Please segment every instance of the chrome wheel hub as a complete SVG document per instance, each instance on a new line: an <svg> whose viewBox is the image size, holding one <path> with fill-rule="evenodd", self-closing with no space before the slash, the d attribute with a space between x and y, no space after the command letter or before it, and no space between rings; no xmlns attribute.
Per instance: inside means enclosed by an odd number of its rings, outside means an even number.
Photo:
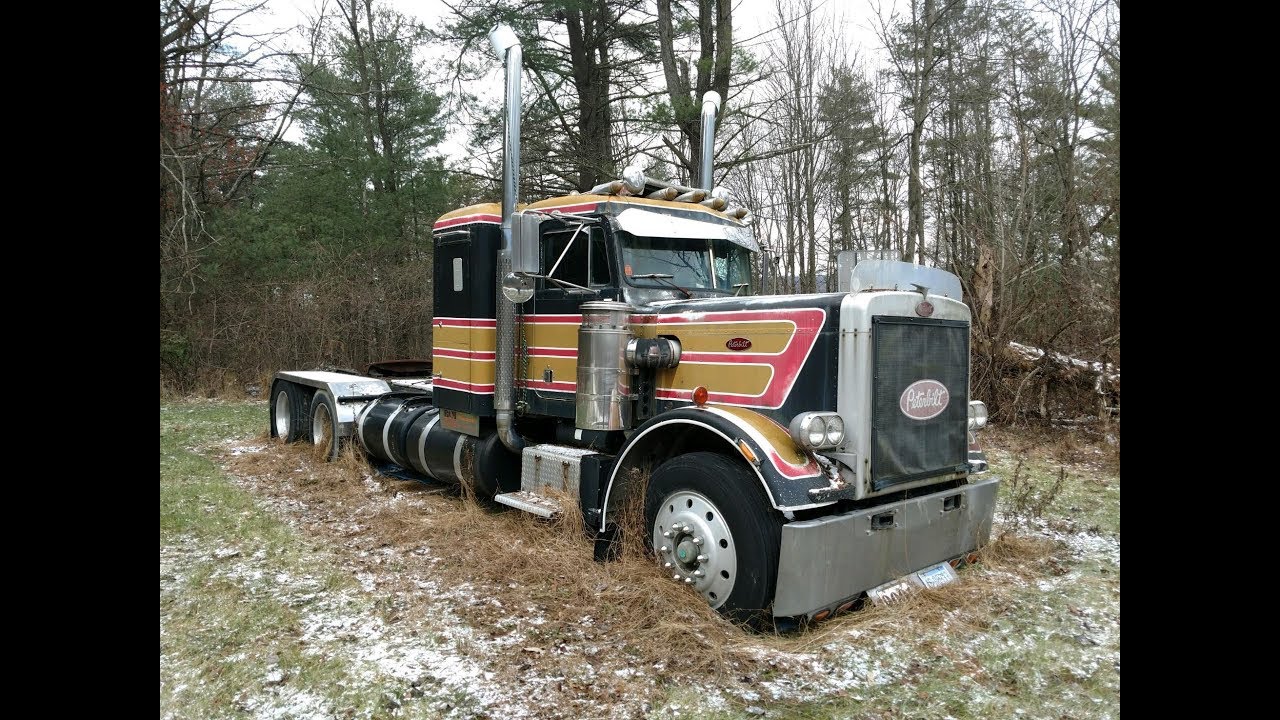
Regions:
<svg viewBox="0 0 1280 720"><path fill-rule="evenodd" d="M703 595L713 608L717 608L725 602L732 592L737 572L736 550L729 527L718 507L702 494L691 491L680 491L667 496L658 510L653 527L653 549L660 565L677 582L691 586Z"/></svg>
<svg viewBox="0 0 1280 720"><path fill-rule="evenodd" d="M275 423L276 435L285 440L289 440L291 403L287 392L283 390L277 394L275 401Z"/></svg>
<svg viewBox="0 0 1280 720"><path fill-rule="evenodd" d="M322 449L328 452L330 443L332 436L332 418L327 406L323 405L317 405L313 416L311 437L313 444Z"/></svg>

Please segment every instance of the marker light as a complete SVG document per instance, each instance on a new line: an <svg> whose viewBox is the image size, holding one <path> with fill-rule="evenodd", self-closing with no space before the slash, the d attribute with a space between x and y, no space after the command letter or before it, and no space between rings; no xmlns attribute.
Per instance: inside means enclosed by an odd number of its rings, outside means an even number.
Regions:
<svg viewBox="0 0 1280 720"><path fill-rule="evenodd" d="M694 404L700 407L706 404L709 395L707 388L703 386L698 386L693 390L692 397Z"/></svg>

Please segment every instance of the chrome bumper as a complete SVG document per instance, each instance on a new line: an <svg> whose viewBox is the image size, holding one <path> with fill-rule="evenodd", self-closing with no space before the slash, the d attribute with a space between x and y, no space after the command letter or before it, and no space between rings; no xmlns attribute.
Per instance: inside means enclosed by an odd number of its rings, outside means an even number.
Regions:
<svg viewBox="0 0 1280 720"><path fill-rule="evenodd" d="M779 617L802 616L835 605L891 580L974 550L989 540L999 479L994 477L960 487L893 503L812 520L789 523L783 526L777 588L772 614Z"/></svg>

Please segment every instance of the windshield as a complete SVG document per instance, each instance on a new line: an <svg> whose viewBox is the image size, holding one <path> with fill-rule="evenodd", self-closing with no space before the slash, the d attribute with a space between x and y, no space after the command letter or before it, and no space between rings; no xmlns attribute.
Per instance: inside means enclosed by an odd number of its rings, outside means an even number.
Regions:
<svg viewBox="0 0 1280 720"><path fill-rule="evenodd" d="M640 236L624 231L618 231L622 252L623 272L630 284L639 287L670 288L675 285L688 290L712 290L727 294L748 294L750 278L750 251L727 240L717 240Z"/></svg>

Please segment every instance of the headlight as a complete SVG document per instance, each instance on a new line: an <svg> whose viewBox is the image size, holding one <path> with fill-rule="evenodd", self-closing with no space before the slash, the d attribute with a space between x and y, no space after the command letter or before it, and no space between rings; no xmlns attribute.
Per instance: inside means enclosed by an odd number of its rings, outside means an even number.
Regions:
<svg viewBox="0 0 1280 720"><path fill-rule="evenodd" d="M981 401L970 401L968 405L968 427L971 431L983 428L987 424L988 415L985 403Z"/></svg>
<svg viewBox="0 0 1280 720"><path fill-rule="evenodd" d="M811 447L818 447L824 444L826 429L825 422L821 416L812 416L809 421L803 425L807 443Z"/></svg>
<svg viewBox="0 0 1280 720"><path fill-rule="evenodd" d="M810 449L827 449L836 447L844 441L844 427L841 417L836 413L808 412L795 416L790 425L790 435L796 443Z"/></svg>
<svg viewBox="0 0 1280 720"><path fill-rule="evenodd" d="M837 447L842 444L844 437L844 429L842 419L837 414L827 417L826 424L825 443L833 447Z"/></svg>

